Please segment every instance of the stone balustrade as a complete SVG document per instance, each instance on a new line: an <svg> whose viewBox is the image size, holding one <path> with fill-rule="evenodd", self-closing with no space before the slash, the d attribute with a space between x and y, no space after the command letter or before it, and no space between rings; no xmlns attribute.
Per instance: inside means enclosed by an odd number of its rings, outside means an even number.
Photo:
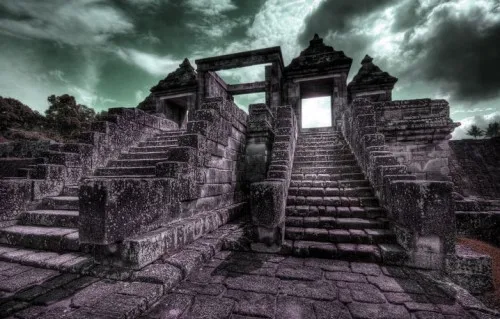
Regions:
<svg viewBox="0 0 500 319"><path fill-rule="evenodd" d="M296 142L298 133L297 122L293 109L289 106L282 106L277 108L276 115L276 120L274 129L275 139L272 148L271 157L266 179L261 181L252 183L250 187L250 207L252 222L254 226L255 236L255 241L252 245L252 249L259 251L280 251L284 240L285 214L286 200L290 181Z"/></svg>
<svg viewBox="0 0 500 319"><path fill-rule="evenodd" d="M417 180L416 175L408 174L406 166L400 165L397 159L387 146L385 136L378 130L376 118L376 110L372 102L364 99L355 99L344 115L342 131L353 151L365 174L374 188L377 196L387 211L398 239L398 243L406 249L409 255L408 264L421 268L444 269L447 259L453 259L455 246L455 217L452 205L452 184L448 182Z"/></svg>

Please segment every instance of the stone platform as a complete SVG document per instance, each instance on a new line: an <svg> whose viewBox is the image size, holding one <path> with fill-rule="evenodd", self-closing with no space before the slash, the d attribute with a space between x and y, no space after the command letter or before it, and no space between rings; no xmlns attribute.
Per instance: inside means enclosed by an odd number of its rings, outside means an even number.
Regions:
<svg viewBox="0 0 500 319"><path fill-rule="evenodd" d="M232 225L208 235L176 254L132 273L95 266L82 269L79 274L0 261L0 318L255 318L398 318L500 318L500 313L487 308L465 290L435 272L371 263L351 262L327 259L303 258L269 254L220 250L242 230Z"/></svg>

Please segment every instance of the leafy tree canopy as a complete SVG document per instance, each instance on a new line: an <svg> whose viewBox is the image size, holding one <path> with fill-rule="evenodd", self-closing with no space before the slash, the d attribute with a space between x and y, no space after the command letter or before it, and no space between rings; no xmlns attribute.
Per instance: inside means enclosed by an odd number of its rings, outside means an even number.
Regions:
<svg viewBox="0 0 500 319"><path fill-rule="evenodd" d="M479 137L484 135L484 131L479 128L479 127L475 125L471 125L471 127L467 130L467 134L475 138Z"/></svg>
<svg viewBox="0 0 500 319"><path fill-rule="evenodd" d="M494 123L489 123L485 134L489 137L493 137L500 136L500 123L498 122L492 122Z"/></svg>
<svg viewBox="0 0 500 319"><path fill-rule="evenodd" d="M45 112L47 121L51 128L56 129L62 136L70 136L76 134L88 125L95 117L95 113L93 109L81 104L77 104L75 98L67 94L59 96L52 95L48 97L49 107Z"/></svg>
<svg viewBox="0 0 500 319"><path fill-rule="evenodd" d="M45 118L38 112L33 110L29 107L21 102L15 99L11 98L4 98L0 96L0 131L5 131L10 128L23 129L29 130L38 127L45 125Z"/></svg>

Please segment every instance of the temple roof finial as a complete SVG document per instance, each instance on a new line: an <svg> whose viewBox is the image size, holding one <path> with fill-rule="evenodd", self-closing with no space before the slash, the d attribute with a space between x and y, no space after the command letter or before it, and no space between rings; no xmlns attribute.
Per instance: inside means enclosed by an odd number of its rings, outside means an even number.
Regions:
<svg viewBox="0 0 500 319"><path fill-rule="evenodd" d="M374 60L372 59L374 58L370 57L367 53L361 62L362 65L370 63Z"/></svg>
<svg viewBox="0 0 500 319"><path fill-rule="evenodd" d="M316 33L315 32L313 39L314 40L319 40L320 39L318 34Z"/></svg>

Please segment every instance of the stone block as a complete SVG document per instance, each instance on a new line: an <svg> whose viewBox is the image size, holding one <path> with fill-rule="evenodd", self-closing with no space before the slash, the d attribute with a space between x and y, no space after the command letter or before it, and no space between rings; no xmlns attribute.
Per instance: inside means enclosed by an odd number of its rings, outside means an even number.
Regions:
<svg viewBox="0 0 500 319"><path fill-rule="evenodd" d="M31 200L32 193L31 180L0 180L0 207L2 207L0 214L0 221L15 219L22 213L27 210L27 206Z"/></svg>
<svg viewBox="0 0 500 319"><path fill-rule="evenodd" d="M386 204L398 224L406 230L410 237L409 242L410 254L415 265L427 268L442 268L445 256L454 253L455 245L455 217L452 205L452 183L446 182L418 181L391 181L390 186L390 196L385 197Z"/></svg>
<svg viewBox="0 0 500 319"><path fill-rule="evenodd" d="M81 243L108 245L143 232L157 224L163 223L175 218L170 208L170 204L179 200L183 196L179 190L180 185L177 180L166 178L151 179L129 178L127 179L93 179L85 180L80 188L80 221L79 234Z"/></svg>
<svg viewBox="0 0 500 319"><path fill-rule="evenodd" d="M285 187L285 183L277 181L264 181L266 182L253 183L250 188L250 206L252 221L253 225L257 226L259 239L258 240L268 245L272 245L274 244L281 245L284 234L283 232L285 216L285 204L286 200Z"/></svg>

